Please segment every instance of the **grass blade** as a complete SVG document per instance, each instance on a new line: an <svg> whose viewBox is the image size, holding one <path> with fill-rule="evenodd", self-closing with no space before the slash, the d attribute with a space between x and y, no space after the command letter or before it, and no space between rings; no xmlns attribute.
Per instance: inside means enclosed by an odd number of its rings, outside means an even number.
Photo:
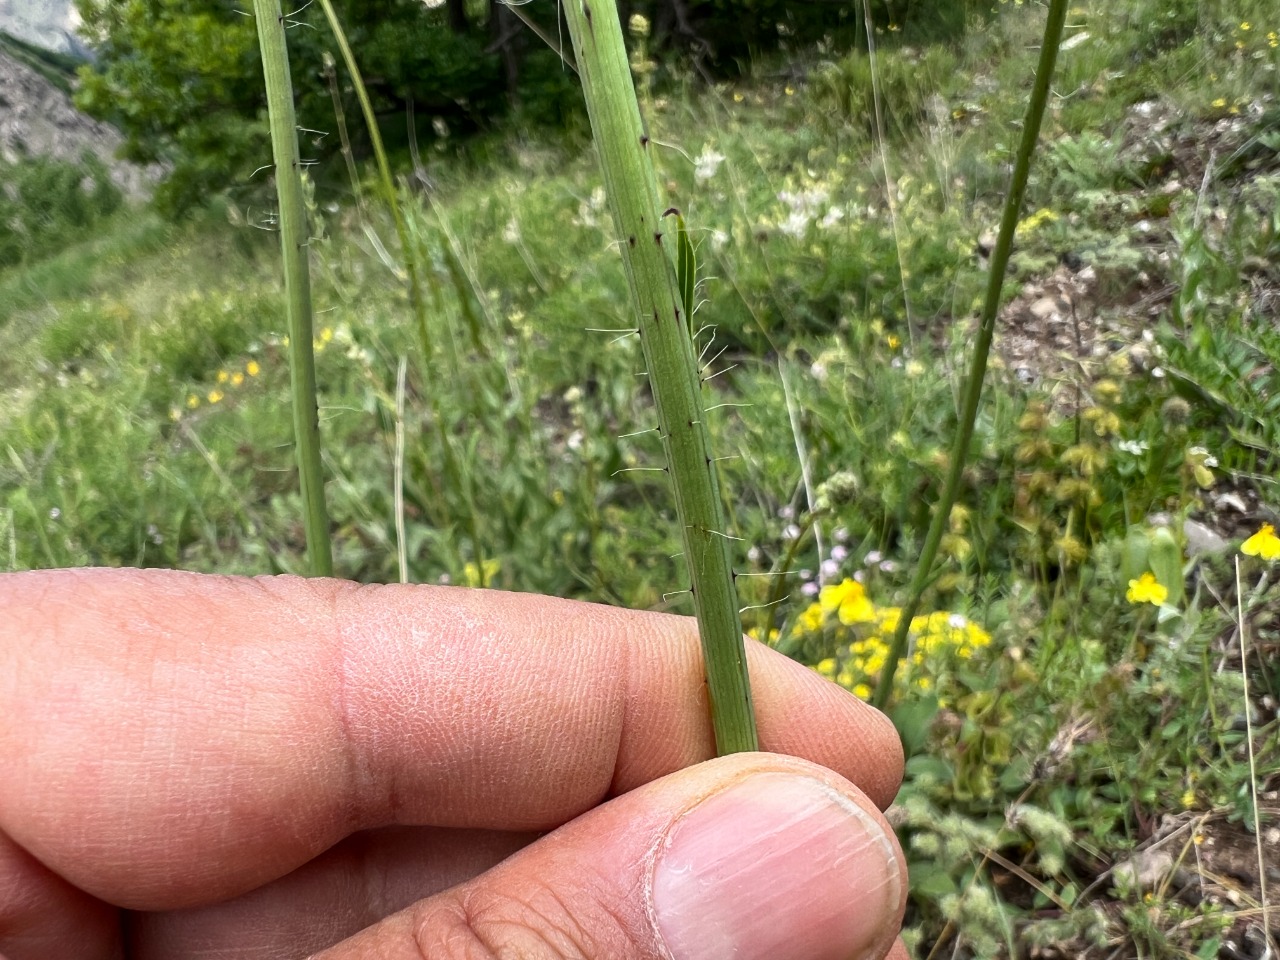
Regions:
<svg viewBox="0 0 1280 960"><path fill-rule="evenodd" d="M931 571L957 495L973 433L1005 275L1026 189L1031 162L1034 156L1064 25L1067 8L1067 0L1050 0L1040 57L995 247L989 266L989 280L965 389L957 431L950 454L949 467L942 494L935 507L924 545L915 569L907 598L873 697L873 703L883 710L891 694L897 667L904 653L911 624L930 579Z"/></svg>

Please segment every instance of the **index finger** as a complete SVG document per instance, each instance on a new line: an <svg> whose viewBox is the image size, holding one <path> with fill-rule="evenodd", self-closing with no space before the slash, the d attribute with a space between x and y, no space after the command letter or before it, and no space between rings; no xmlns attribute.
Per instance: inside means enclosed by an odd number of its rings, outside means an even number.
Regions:
<svg viewBox="0 0 1280 960"><path fill-rule="evenodd" d="M14 773L0 788L0 829L72 883L119 905L142 909L171 908L230 897L290 871L356 830L393 824L549 830L617 794L714 755L695 626L689 619L520 594L418 586L361 586L327 579L211 577L167 571L95 570L0 576L0 766ZM753 644L748 654L763 749L810 759L847 777L883 807L891 798L901 772L901 748L889 723L844 691L769 649Z"/></svg>

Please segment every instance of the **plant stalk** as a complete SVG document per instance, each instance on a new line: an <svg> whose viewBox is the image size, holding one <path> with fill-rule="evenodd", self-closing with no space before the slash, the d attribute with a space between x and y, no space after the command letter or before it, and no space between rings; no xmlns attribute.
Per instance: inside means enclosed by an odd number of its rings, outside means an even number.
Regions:
<svg viewBox="0 0 1280 960"><path fill-rule="evenodd" d="M729 555L724 509L711 453L699 373L674 266L665 246L675 242L675 230L667 241L648 138L639 110L616 4L609 0L566 0L564 8L634 307L674 493L704 655L712 722L719 755L758 749L737 597Z"/></svg>
<svg viewBox="0 0 1280 960"><path fill-rule="evenodd" d="M309 232L303 197L298 142L282 10L279 0L253 0L268 102L286 291L294 427L309 568L312 576L330 576L333 569L328 517L324 498L313 343L313 330L308 255Z"/></svg>
<svg viewBox="0 0 1280 960"><path fill-rule="evenodd" d="M937 502L894 637L873 697L874 706L884 709L891 694L898 665L904 655L911 622L917 611L957 496L973 433L1005 275L1024 198L1031 162L1034 156L1065 21L1068 0L1050 0L1040 56L998 236L989 266L989 280L964 393L959 421L942 494Z"/></svg>
<svg viewBox="0 0 1280 960"><path fill-rule="evenodd" d="M416 252L411 244L380 133L368 94L353 54L330 0L319 0L356 91L374 150L382 192L391 211L400 244L407 276L410 306L414 316L424 364L429 364L432 356L432 345L416 263Z"/></svg>

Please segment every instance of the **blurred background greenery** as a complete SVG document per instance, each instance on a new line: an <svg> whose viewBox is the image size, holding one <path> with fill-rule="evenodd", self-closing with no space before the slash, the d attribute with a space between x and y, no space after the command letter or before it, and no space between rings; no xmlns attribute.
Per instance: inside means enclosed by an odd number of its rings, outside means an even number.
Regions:
<svg viewBox="0 0 1280 960"><path fill-rule="evenodd" d="M1280 598L1275 581L1280 385L1280 18L1265 0L1085 0L1072 10L1011 272L969 468L893 711L912 758L893 818L913 864L909 941L920 957L1261 957L1263 879L1279 890ZM966 355L1043 21L1039 6L916 0L874 6L734 0L624 4L634 63L667 202L682 209L699 244L699 338L735 546L745 628L864 697L875 676L944 472ZM574 76L505 6L339 3L398 165L414 249L404 252L375 193L360 116L318 11L301 10L290 36L310 179L321 413L337 570L359 581L396 579L396 367L405 359L405 519L409 579L533 591L687 613L671 503L661 471L659 442ZM0 221L0 547L6 568L126 563L251 574L304 568L293 458L264 108L252 21L230 0L83 0L80 7L96 61L81 66L27 52L90 113L119 126L125 157L163 171L151 205L125 201L98 159L6 159ZM420 355L404 290L406 256L429 278L433 355ZM551 39L560 36L551 4L521 7Z"/></svg>

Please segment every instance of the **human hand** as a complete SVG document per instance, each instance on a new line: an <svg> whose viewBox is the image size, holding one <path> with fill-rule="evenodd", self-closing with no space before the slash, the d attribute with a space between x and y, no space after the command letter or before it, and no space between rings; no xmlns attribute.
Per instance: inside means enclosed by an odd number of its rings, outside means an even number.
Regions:
<svg viewBox="0 0 1280 960"><path fill-rule="evenodd" d="M331 580L214 577L165 571L83 570L0 575L0 960L300 957L322 950L325 958L668 960L833 960L883 956L893 944L907 894L902 856L880 812L896 792L903 761L896 735L884 717L812 672L757 644L747 649L761 743L769 752L714 759L695 623L689 619L519 594L421 586L362 586Z"/></svg>

